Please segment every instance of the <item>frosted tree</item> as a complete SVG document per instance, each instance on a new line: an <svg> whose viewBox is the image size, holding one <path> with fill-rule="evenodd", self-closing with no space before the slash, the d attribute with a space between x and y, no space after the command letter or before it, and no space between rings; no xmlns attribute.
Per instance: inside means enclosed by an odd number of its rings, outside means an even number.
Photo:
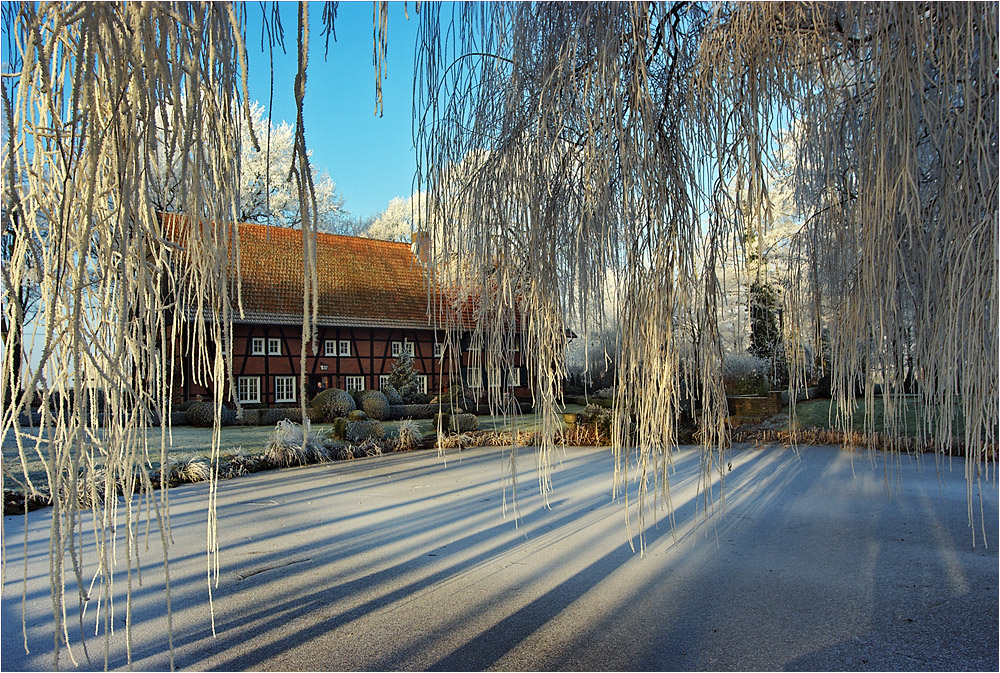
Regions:
<svg viewBox="0 0 1000 673"><path fill-rule="evenodd" d="M420 378L413 365L413 357L404 347L394 362L388 381L399 393L403 399L404 403L412 403L421 392Z"/></svg>
<svg viewBox="0 0 1000 673"><path fill-rule="evenodd" d="M249 105L249 119L239 125L240 148L239 191L240 202L238 220L284 227L301 227L302 215L295 181L289 172L294 156L294 127L284 121L273 123L268 118L262 105L255 102ZM316 205L316 218L319 229L333 233L347 233L348 225L344 202L328 172L318 171L310 164L315 177L313 186ZM157 157L157 170L155 178L151 183L151 198L156 206L165 212L177 212L180 207L176 186L185 165L184 161L162 145ZM260 146L255 145L254 138L260 139Z"/></svg>
<svg viewBox="0 0 1000 673"><path fill-rule="evenodd" d="M395 197L389 203L386 209L373 218L373 222L358 234L364 237L388 241L409 242L413 231L413 215L415 206L413 197Z"/></svg>

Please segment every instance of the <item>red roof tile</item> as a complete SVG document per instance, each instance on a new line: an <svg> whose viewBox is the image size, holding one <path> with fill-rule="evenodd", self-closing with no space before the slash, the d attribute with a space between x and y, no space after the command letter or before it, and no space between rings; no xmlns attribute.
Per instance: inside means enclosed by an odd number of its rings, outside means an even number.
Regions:
<svg viewBox="0 0 1000 673"><path fill-rule="evenodd" d="M411 251L410 244L321 233L316 234L316 252L318 296L318 324L325 325L380 327L430 327L425 271ZM302 321L303 291L303 236L301 230L246 223L238 224L243 316L234 318L238 322L298 324ZM177 230L183 226L178 216L166 216L164 220L170 237L181 241L185 237Z"/></svg>
<svg viewBox="0 0 1000 673"><path fill-rule="evenodd" d="M392 326L426 327L430 324L427 309L428 298L424 270L413 255L409 244L320 233L316 237L316 255L319 323L329 325ZM243 305L245 320L256 322L301 322L303 301L303 242L302 231L242 223L239 229Z"/></svg>

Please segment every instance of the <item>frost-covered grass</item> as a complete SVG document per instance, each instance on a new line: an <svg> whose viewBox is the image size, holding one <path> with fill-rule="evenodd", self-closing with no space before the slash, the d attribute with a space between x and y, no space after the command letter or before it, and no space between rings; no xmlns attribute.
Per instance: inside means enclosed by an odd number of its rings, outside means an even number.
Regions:
<svg viewBox="0 0 1000 673"><path fill-rule="evenodd" d="M799 428L837 429L836 409L831 400L827 399L802 401L795 405L795 420ZM917 438L919 431L919 424L922 418L923 410L917 395L907 395L896 398L903 408L904 420L902 427L904 436ZM886 432L884 401L880 395L875 397L872 413L872 420L875 432ZM851 429L860 432L865 431L865 408L863 398L855 404L851 420ZM956 419L953 425L953 436L960 439L964 432L964 424L956 404Z"/></svg>
<svg viewBox="0 0 1000 673"><path fill-rule="evenodd" d="M212 429L187 426L176 426L167 433L167 459L172 462L211 457ZM220 453L224 455L239 452L249 454L262 453L275 436L275 426L230 426L221 429ZM33 450L37 441L38 429L22 427L20 431L26 435L24 440L28 450L27 463L30 477L38 488L45 488L45 471L41 461ZM21 473L14 433L8 432L3 439L2 449L5 462L19 479ZM147 428L146 434L154 464L158 467L161 435L161 428ZM540 420L534 413L517 417L516 430L528 432L540 431ZM502 417L479 416L479 430L507 430ZM432 419L413 419L414 428L425 437L437 432ZM395 437L402 421L383 421L386 437ZM332 424L312 424L312 432L331 434ZM578 405L567 405L566 413L582 412L583 407ZM18 484L5 477L5 489L18 488ZM333 439L333 446L346 446L345 441ZM43 439L39 446L42 451L46 450L47 442Z"/></svg>

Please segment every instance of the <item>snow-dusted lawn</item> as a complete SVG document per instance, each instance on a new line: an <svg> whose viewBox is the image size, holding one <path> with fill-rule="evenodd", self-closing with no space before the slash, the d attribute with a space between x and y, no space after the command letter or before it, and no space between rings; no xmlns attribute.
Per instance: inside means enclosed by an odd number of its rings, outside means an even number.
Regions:
<svg viewBox="0 0 1000 673"><path fill-rule="evenodd" d="M171 429L167 436L168 456L172 460L211 455L211 429L186 426L178 426ZM233 426L221 428L220 452L225 453L240 449L250 453L261 452L271 439L274 430L274 426ZM154 462L158 460L162 433L161 428L148 428L146 436ZM5 458L17 465L17 445L12 433L8 432L4 437L2 446ZM31 478L44 485L44 471L39 460L33 451L29 451L28 461ZM480 416L480 429L504 429L504 419L500 417ZM521 430L534 430L538 421L534 413L518 417L516 427ZM34 447L38 436L38 429L23 427L19 430L29 436L25 440L27 446ZM422 432L429 433L434 431L432 419L421 419L416 421ZM385 421L383 425L388 436L395 435L399 421ZM315 431L331 428L330 424L313 424ZM570 412L581 411L584 407L569 405L566 410Z"/></svg>

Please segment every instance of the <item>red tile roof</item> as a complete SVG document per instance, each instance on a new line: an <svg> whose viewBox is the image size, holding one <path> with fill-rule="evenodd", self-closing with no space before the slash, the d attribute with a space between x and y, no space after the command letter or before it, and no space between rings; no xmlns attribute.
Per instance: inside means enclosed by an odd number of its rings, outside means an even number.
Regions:
<svg viewBox="0 0 1000 673"><path fill-rule="evenodd" d="M421 328L430 326L425 271L411 251L410 244L321 233L316 234L316 251L318 294L318 324L332 326L391 327ZM301 230L246 223L238 224L243 316L235 318L235 322L298 324L302 321L303 291L303 239ZM167 217L168 230L180 224L177 217ZM184 239L175 231L175 239Z"/></svg>
<svg viewBox="0 0 1000 673"><path fill-rule="evenodd" d="M424 271L413 255L409 244L320 233L316 238L316 251L319 324L331 325L425 327L430 325L427 308L428 298ZM243 307L246 320L256 322L301 322L303 301L303 244L302 231L242 223L239 228Z"/></svg>

